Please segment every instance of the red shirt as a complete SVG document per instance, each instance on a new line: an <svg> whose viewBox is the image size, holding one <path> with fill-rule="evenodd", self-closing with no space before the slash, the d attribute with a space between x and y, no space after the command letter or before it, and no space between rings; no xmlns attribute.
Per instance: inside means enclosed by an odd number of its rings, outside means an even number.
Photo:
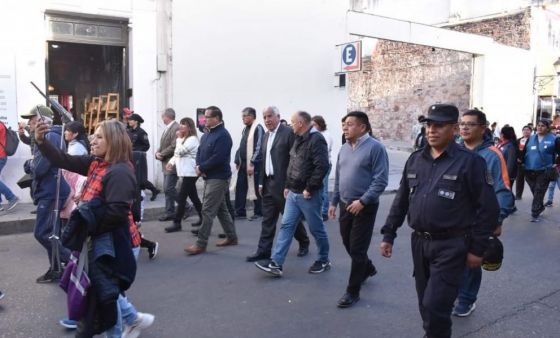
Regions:
<svg viewBox="0 0 560 338"><path fill-rule="evenodd" d="M7 157L4 147L6 142L6 127L4 123L0 121L0 158L4 158Z"/></svg>

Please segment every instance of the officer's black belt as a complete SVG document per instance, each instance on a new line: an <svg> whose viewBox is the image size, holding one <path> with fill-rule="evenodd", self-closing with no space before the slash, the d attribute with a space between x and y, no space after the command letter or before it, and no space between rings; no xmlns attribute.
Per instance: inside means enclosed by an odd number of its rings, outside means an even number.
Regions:
<svg viewBox="0 0 560 338"><path fill-rule="evenodd" d="M458 229L456 230L451 230L443 232L432 232L414 231L413 233L414 235L427 240L443 240L458 237L465 236L467 233L466 229Z"/></svg>

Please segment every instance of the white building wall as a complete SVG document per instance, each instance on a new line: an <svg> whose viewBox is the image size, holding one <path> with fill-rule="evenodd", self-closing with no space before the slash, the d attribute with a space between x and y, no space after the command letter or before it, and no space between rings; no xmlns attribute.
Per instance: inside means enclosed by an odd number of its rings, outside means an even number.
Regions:
<svg viewBox="0 0 560 338"><path fill-rule="evenodd" d="M345 30L345 18L348 1L307 0L262 1L256 0L237 1L216 0L212 1L173 1L173 89L174 105L179 117L195 117L195 109L215 105L222 109L226 126L232 136L234 144L233 155L239 144L242 130L241 110L250 105L258 111L258 121L262 123L262 109L270 104L280 108L282 118L289 120L291 113L300 110L324 116L334 141L333 157L337 154L340 144L341 126L340 119L345 114L346 96L345 89L334 88L333 54L336 44L347 41Z"/></svg>
<svg viewBox="0 0 560 338"><path fill-rule="evenodd" d="M12 62L15 70L15 80L16 96L10 99L15 100L14 111L9 115L9 125L16 128L19 115L29 110L33 105L44 104L44 100L28 82L33 81L44 90L46 71L45 67L47 30L44 14L46 10L55 10L73 13L126 18L130 19L132 30L136 31L129 43L133 47L130 55L131 67L129 64L130 86L134 88L134 96L131 102L132 109L142 113L146 121L146 129L151 136L151 144L156 145L157 130L153 125L159 120L154 118L156 94L154 80L158 77L155 65L155 2L151 0L100 0L96 1L82 0L51 0L47 1L35 0L20 1L16 0L3 0L0 15L0 45L2 45L2 62ZM20 143L17 154L9 158L6 166L2 171L1 178L23 201L30 201L28 190L20 190L15 183L23 174L23 162L31 157L29 146ZM151 151L148 158L154 158ZM152 162L149 169L153 168Z"/></svg>

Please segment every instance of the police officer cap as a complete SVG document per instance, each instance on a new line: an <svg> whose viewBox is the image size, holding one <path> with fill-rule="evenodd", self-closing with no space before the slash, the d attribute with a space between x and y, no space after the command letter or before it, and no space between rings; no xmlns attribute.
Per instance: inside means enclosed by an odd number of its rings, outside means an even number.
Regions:
<svg viewBox="0 0 560 338"><path fill-rule="evenodd" d="M37 112L38 110L42 116L52 119L53 117L53 111L48 107L44 105L36 105L26 114L19 115L24 119L30 119L38 115Z"/></svg>
<svg viewBox="0 0 560 338"><path fill-rule="evenodd" d="M502 266L504 248L500 240L496 237L490 237L489 241L489 245L483 256L482 268L487 271L496 271Z"/></svg>
<svg viewBox="0 0 560 338"><path fill-rule="evenodd" d="M144 123L144 122L143 118L139 115L135 113L131 114L128 118L128 120L132 120L136 121L140 123Z"/></svg>
<svg viewBox="0 0 560 338"><path fill-rule="evenodd" d="M434 122L453 123L457 123L459 115L459 111L457 107L453 105L449 104L434 104L429 107L427 116L420 122Z"/></svg>

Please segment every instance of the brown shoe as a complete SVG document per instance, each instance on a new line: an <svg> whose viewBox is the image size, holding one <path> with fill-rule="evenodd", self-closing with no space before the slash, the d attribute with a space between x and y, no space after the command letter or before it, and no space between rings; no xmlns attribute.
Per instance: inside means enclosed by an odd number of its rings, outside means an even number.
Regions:
<svg viewBox="0 0 560 338"><path fill-rule="evenodd" d="M201 247L195 244L184 249L185 252L189 255L197 255L206 252L206 248L205 247Z"/></svg>
<svg viewBox="0 0 560 338"><path fill-rule="evenodd" d="M238 245L238 240L236 239L231 239L227 238L223 240L216 243L216 246L220 247L229 246Z"/></svg>

